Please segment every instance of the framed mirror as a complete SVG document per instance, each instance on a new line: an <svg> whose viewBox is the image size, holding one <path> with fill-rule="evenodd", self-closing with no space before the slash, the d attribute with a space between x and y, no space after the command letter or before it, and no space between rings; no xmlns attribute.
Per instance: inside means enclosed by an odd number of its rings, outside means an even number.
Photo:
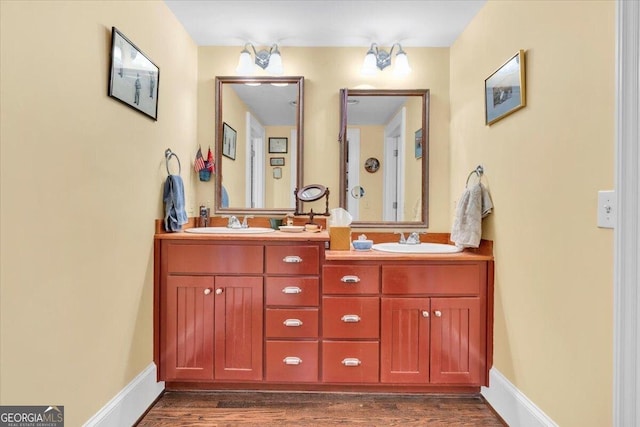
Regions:
<svg viewBox="0 0 640 427"><path fill-rule="evenodd" d="M340 96L341 124L340 129L341 152L340 159L340 206L348 211L354 219L351 227L414 228L426 228L428 224L429 130L429 89L398 90L341 89Z"/></svg>
<svg viewBox="0 0 640 427"><path fill-rule="evenodd" d="M280 214L294 211L296 206L294 191L302 185L303 169L303 77L216 77L216 134L215 139L216 175L215 188L216 194L214 212L218 214ZM280 169L276 174L275 167Z"/></svg>

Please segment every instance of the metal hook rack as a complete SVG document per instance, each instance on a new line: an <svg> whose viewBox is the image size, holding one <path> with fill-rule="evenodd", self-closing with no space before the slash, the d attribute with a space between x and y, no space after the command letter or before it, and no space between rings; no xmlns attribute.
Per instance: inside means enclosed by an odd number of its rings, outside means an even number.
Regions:
<svg viewBox="0 0 640 427"><path fill-rule="evenodd" d="M165 152L165 158L167 173L168 175L172 175L169 169L169 160L174 156L178 163L178 175L182 174L181 173L181 164L179 159L177 155L171 151L172 150L168 148Z"/></svg>
<svg viewBox="0 0 640 427"><path fill-rule="evenodd" d="M470 172L468 176L465 185L465 189L468 185L469 181L469 179L475 174L478 178L480 181L484 173L484 169L482 165L478 165L475 169Z"/></svg>

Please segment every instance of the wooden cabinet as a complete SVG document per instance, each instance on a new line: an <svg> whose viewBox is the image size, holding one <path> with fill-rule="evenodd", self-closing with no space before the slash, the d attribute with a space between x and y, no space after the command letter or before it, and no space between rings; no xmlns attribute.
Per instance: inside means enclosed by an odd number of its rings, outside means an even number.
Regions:
<svg viewBox="0 0 640 427"><path fill-rule="evenodd" d="M167 382L167 387L228 388L250 387L282 390L475 391L487 384L492 355L493 260L469 257L395 259L383 256L352 254L353 259L326 259L322 241L216 240L162 239L156 245L156 267L154 356L159 368L159 379Z"/></svg>
<svg viewBox="0 0 640 427"><path fill-rule="evenodd" d="M226 245L164 242L162 248L165 256L161 258L160 297L162 310L159 321L160 332L160 379L168 381L250 381L261 380L263 375L263 247L251 245ZM224 254L229 254L233 258L226 262ZM244 265L238 261L245 259Z"/></svg>
<svg viewBox="0 0 640 427"><path fill-rule="evenodd" d="M192 379L209 380L213 379L214 319L214 282L212 277L184 276L169 276L166 280L166 286L164 314L165 334L163 346L165 379L169 380L182 379Z"/></svg>
<svg viewBox="0 0 640 427"><path fill-rule="evenodd" d="M482 300L486 301L486 266L482 263L454 264L442 265L382 266L382 286L381 381L392 383L420 383L458 385L483 385L485 378L481 371L487 366L486 327L486 315L481 312Z"/></svg>
<svg viewBox="0 0 640 427"><path fill-rule="evenodd" d="M266 271L267 275L266 310L266 381L280 383L313 383L318 381L319 369L319 295L320 247L316 245L281 245L266 247Z"/></svg>
<svg viewBox="0 0 640 427"><path fill-rule="evenodd" d="M232 276L216 276L215 282L215 379L222 380L262 380L263 305L263 294L262 277Z"/></svg>

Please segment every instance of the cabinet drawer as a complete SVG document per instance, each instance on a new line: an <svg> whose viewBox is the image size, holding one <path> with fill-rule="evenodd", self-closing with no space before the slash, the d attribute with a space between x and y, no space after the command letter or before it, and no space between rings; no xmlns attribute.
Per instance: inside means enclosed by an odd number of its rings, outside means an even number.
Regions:
<svg viewBox="0 0 640 427"><path fill-rule="evenodd" d="M318 306L319 302L319 279L316 277L266 277L266 304L270 306Z"/></svg>
<svg viewBox="0 0 640 427"><path fill-rule="evenodd" d="M379 349L379 342L330 342L324 341L322 352L322 376L323 382L350 383L378 383L379 361L378 355Z"/></svg>
<svg viewBox="0 0 640 427"><path fill-rule="evenodd" d="M319 246L266 246L266 273L271 274L313 275L319 274Z"/></svg>
<svg viewBox="0 0 640 427"><path fill-rule="evenodd" d="M377 294L379 291L379 277L380 279L379 267L374 265L325 265L323 268L323 294Z"/></svg>
<svg viewBox="0 0 640 427"><path fill-rule="evenodd" d="M318 336L318 309L266 309L266 336L269 338L314 338Z"/></svg>
<svg viewBox="0 0 640 427"><path fill-rule="evenodd" d="M421 266L382 266L382 294L420 294L443 295L479 295L481 291L481 284L486 284L486 267L484 263L470 264L427 265Z"/></svg>
<svg viewBox="0 0 640 427"><path fill-rule="evenodd" d="M322 317L323 335L326 338L379 338L379 297L323 297L323 313Z"/></svg>
<svg viewBox="0 0 640 427"><path fill-rule="evenodd" d="M167 273L209 273L232 274L236 273L247 274L261 274L263 270L263 246L238 245L228 244L221 245L211 244L182 244L166 243L167 254L163 258L167 264Z"/></svg>
<svg viewBox="0 0 640 427"><path fill-rule="evenodd" d="M289 382L318 382L318 341L304 341L300 342L292 341L266 341L266 381Z"/></svg>

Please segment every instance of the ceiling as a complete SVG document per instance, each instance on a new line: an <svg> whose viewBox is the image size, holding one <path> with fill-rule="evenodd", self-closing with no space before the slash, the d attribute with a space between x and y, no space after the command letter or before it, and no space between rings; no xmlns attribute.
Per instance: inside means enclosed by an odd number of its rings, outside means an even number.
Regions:
<svg viewBox="0 0 640 427"><path fill-rule="evenodd" d="M210 0L164 0L198 46L238 46L238 53L246 42L251 42L259 49L277 43L281 46L307 46L366 47L375 42L388 51L394 42L400 42L403 47L449 47L483 6L487 0ZM245 88L235 85L239 95L256 114L264 125L275 125L294 124L295 118L291 108L274 108L274 96L284 96L281 104L286 105L296 97L283 90L275 90L267 85L261 88L253 86ZM388 109L396 108L388 102L375 102L371 99L362 99L357 109L350 112L350 123L358 110L363 117L358 122L365 123L369 117L391 114Z"/></svg>
<svg viewBox="0 0 640 427"><path fill-rule="evenodd" d="M399 41L405 47L449 47L487 1L483 0L305 0L164 0L167 5L199 46L240 46L249 41L257 46L269 46L276 42L282 46L369 46L373 41L384 47Z"/></svg>

